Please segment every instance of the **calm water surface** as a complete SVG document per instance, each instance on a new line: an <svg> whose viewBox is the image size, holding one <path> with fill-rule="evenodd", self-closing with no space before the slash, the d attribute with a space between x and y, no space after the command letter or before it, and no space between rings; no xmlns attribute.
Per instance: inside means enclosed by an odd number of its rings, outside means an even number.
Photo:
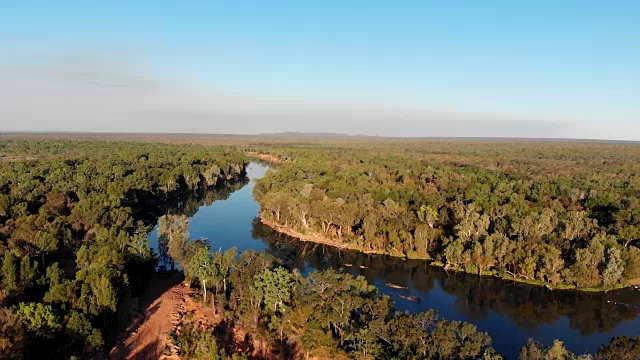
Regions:
<svg viewBox="0 0 640 360"><path fill-rule="evenodd" d="M253 182L249 183L226 198L191 209L189 223L190 239L207 238L213 250L237 247L239 251L251 250L266 250L305 273L317 269L337 268L355 275L363 275L381 291L395 299L397 310L415 312L436 309L443 319L468 321L492 336L494 349L515 360L519 349L530 337L549 345L555 338L563 341L568 349L579 354L587 352L594 353L601 344L606 343L613 337L622 335L640 336L640 292L631 289L595 294L570 291L550 291L544 288L462 273L449 273L420 261L409 261L383 256L362 254L299 241L277 233L256 221L259 206L252 196ZM249 180L260 178L269 168L253 161L247 169ZM157 251L157 228L148 235L152 246ZM415 303L399 296L417 296L421 300ZM408 289L388 288L387 283L398 284Z"/></svg>

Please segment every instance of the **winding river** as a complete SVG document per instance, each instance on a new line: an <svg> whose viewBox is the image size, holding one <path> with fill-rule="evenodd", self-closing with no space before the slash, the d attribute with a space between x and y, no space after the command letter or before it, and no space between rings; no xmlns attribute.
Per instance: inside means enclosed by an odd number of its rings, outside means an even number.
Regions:
<svg viewBox="0 0 640 360"><path fill-rule="evenodd" d="M317 269L337 268L355 275L363 275L382 292L394 298L398 311L418 312L433 308L437 310L442 318L467 321L478 326L479 330L488 332L493 340L493 347L510 359L517 359L518 350L531 337L549 346L554 339L560 339L568 349L578 354L595 352L600 345L609 342L612 337L624 335L640 337L640 291L631 289L599 293L551 290L541 287L461 273L447 273L443 269L426 265L423 261L409 261L385 256L364 254L301 241L277 233L257 220L259 205L252 197L253 181L221 200L201 203L199 207L187 212L191 239L208 238L213 250L237 247L239 251L252 250L265 250L284 260L304 273ZM250 180L259 178L270 168L260 163L252 162L246 171ZM151 244L157 252L157 232L155 228L149 235ZM412 302L405 297L415 297Z"/></svg>

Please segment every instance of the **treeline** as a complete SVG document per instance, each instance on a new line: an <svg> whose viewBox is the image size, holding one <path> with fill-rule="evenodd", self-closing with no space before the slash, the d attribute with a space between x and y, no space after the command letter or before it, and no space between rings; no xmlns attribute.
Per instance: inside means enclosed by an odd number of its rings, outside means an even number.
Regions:
<svg viewBox="0 0 640 360"><path fill-rule="evenodd" d="M256 220L254 224L252 236L268 244L268 252L280 259L284 259L286 266L305 272L309 269L322 270L332 268L341 269L356 274L362 274L371 284L375 281L385 284L394 284L409 288L406 293L427 298L433 296L430 292L437 286L447 294L456 298L456 310L470 318L478 320L487 319L491 312L495 312L515 323L527 328L540 328L546 324L553 324L564 318L568 319L571 328L577 330L583 335L592 335L598 333L611 333L621 322L634 320L640 316L640 304L634 291L611 293L588 293L576 291L549 291L543 287L514 282L509 282L493 277L485 277L478 279L477 275L461 272L449 274L441 268L432 266L420 260L408 260L380 255L366 255L359 252L308 242L303 242L280 233Z"/></svg>
<svg viewBox="0 0 640 360"><path fill-rule="evenodd" d="M204 187L220 186L243 178L247 159L243 154L220 148L103 142L47 141L0 141L0 246L2 286L0 292L0 358L56 359L100 357L105 340L105 331L113 327L114 314L125 299L142 291L146 280L153 271L157 257L149 247L146 235L155 220L153 207Z"/></svg>
<svg viewBox="0 0 640 360"><path fill-rule="evenodd" d="M253 149L289 160L257 182L254 193L261 205L261 216L264 221L281 230L292 230L337 245L368 252L384 253L411 258L429 259L446 267L472 273L491 274L554 286L600 289L609 289L639 283L640 276L640 146L633 144L582 143L486 142L455 141L445 142L380 142L366 143L262 145Z"/></svg>
<svg viewBox="0 0 640 360"><path fill-rule="evenodd" d="M244 359L275 358L298 359L467 359L499 360L504 358L491 348L491 339L487 333L481 332L472 324L442 319L432 310L417 314L395 312L394 302L386 295L381 294L361 276L356 277L334 270L314 271L305 276L282 260L263 252L247 251L238 255L235 248L212 252L204 240L189 240L185 216L167 216L163 221L162 236L167 237L169 253L182 268L189 282L200 289L205 306L211 306L225 319L221 325L210 327L186 322L172 333L172 338L180 356L190 359ZM591 360L593 355L577 355L569 352L559 340L548 347L531 339L519 352L519 360ZM606 360L619 359L621 354L633 356L640 355L640 343L638 339L623 336L600 348L594 358ZM267 344L267 352L256 352L255 342ZM247 335L241 341L233 336L239 330Z"/></svg>

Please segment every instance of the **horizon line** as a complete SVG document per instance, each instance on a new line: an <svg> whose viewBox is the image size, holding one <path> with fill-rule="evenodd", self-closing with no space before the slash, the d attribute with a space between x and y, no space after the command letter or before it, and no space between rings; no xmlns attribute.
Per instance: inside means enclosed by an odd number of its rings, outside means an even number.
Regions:
<svg viewBox="0 0 640 360"><path fill-rule="evenodd" d="M225 136L232 137L287 137L291 138L302 137L309 139L314 138L345 138L360 139L383 140L462 140L500 140L523 141L576 142L587 142L635 144L640 144L640 140L609 139L593 138L538 137L530 137L488 136L483 137L465 136L387 136L358 134L336 133L298 132L294 131L288 132L246 134L232 133L213 133L173 132L139 132L101 131L34 131L12 130L0 130L0 137L8 135L66 135L111 136L168 136L221 137Z"/></svg>

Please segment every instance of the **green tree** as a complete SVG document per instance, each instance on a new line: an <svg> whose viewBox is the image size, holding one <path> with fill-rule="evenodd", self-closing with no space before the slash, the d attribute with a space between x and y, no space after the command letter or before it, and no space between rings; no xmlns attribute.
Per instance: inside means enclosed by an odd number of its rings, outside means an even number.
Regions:
<svg viewBox="0 0 640 360"><path fill-rule="evenodd" d="M28 331L43 337L53 337L57 331L61 329L62 325L59 318L55 315L51 306L40 303L20 303L17 307L15 311L25 325Z"/></svg>
<svg viewBox="0 0 640 360"><path fill-rule="evenodd" d="M73 310L68 316L65 326L65 332L75 341L81 343L86 353L92 353L102 348L104 344L101 333L98 329L94 329L88 319L83 314Z"/></svg>
<svg viewBox="0 0 640 360"><path fill-rule="evenodd" d="M458 267L464 263L464 256L463 258L464 246L461 240L454 240L445 248L444 255L446 263L446 267Z"/></svg>
<svg viewBox="0 0 640 360"><path fill-rule="evenodd" d="M468 323L455 321L449 322L444 320L437 323L431 334L432 343L431 354L431 358L448 359L475 359L482 355L484 351L491 343L491 339L487 333L478 332L476 326Z"/></svg>
<svg viewBox="0 0 640 360"><path fill-rule="evenodd" d="M581 249L577 249L575 252L575 263L569 269L569 276L579 287L592 287L602 284L602 277L599 271L600 267L605 255L605 249L603 244L597 239L592 239L587 248Z"/></svg>
<svg viewBox="0 0 640 360"><path fill-rule="evenodd" d="M29 287L38 275L38 265L37 261L31 262L30 256L26 255L21 258L20 263L19 279L20 287L24 289Z"/></svg>
<svg viewBox="0 0 640 360"><path fill-rule="evenodd" d="M213 282L220 276L218 269L215 265L214 260L210 252L206 247L202 246L195 253L191 258L187 266L187 272L189 277L198 279L201 283L203 292L203 297L206 304L207 299L207 283L211 284ZM215 296L213 300L214 302L214 309L215 307Z"/></svg>
<svg viewBox="0 0 640 360"><path fill-rule="evenodd" d="M292 274L282 267L279 267L273 270L267 269L262 273L256 276L254 281L253 292L258 295L264 305L266 310L271 313L285 312L288 304L291 296L291 290L294 284L294 278Z"/></svg>
<svg viewBox="0 0 640 360"><path fill-rule="evenodd" d="M548 347L530 338L526 345L522 347L519 353L519 359L522 360L592 360L591 355L585 355L577 356L566 349L561 341L557 340L554 341L551 347Z"/></svg>
<svg viewBox="0 0 640 360"><path fill-rule="evenodd" d="M4 288L9 291L13 291L18 289L19 278L18 277L19 275L15 255L11 252L7 252L3 258L2 269L2 283Z"/></svg>
<svg viewBox="0 0 640 360"><path fill-rule="evenodd" d="M545 246L546 251L541 254L538 267L538 276L541 281L545 281L555 285L559 283L562 280L561 273L564 268L564 261L561 256L561 251L552 245Z"/></svg>
<svg viewBox="0 0 640 360"><path fill-rule="evenodd" d="M80 289L80 293L77 300L79 308L85 313L95 315L109 311L115 313L118 301L118 287L116 281L120 276L120 273L114 269L98 265L80 271L76 276L77 283Z"/></svg>
<svg viewBox="0 0 640 360"><path fill-rule="evenodd" d="M605 288L609 288L613 287L618 284L624 271L624 267L623 262L621 258L621 253L619 249L615 248L608 248L605 265L603 272L603 284Z"/></svg>

